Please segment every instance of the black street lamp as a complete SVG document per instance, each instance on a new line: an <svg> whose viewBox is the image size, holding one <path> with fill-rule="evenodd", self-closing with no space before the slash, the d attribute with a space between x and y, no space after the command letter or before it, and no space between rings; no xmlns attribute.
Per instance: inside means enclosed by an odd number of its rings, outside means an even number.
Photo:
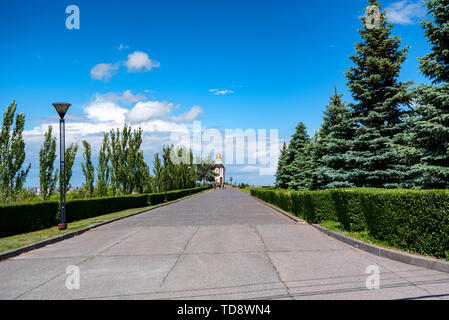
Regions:
<svg viewBox="0 0 449 320"><path fill-rule="evenodd" d="M63 230L67 229L66 218L66 198L65 193L66 195L65 184L65 122L64 117L67 111L71 105L70 103L54 103L53 105L58 113L60 117L60 204L61 208L60 217L60 222L58 225L59 230Z"/></svg>
<svg viewBox="0 0 449 320"><path fill-rule="evenodd" d="M163 155L164 163L164 184L165 194L165 198L164 203L166 203L168 202L167 197L167 161L168 157L167 154L165 154Z"/></svg>

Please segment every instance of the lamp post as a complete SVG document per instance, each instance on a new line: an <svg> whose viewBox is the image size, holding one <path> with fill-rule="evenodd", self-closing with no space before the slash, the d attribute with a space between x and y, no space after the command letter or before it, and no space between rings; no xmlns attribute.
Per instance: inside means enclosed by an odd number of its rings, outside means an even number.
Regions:
<svg viewBox="0 0 449 320"><path fill-rule="evenodd" d="M66 218L66 199L65 192L66 194L65 185L65 122L64 117L67 111L71 105L70 103L54 103L53 105L58 113L60 117L60 204L61 208L60 217L60 222L58 225L58 230L63 230L67 229Z"/></svg>
<svg viewBox="0 0 449 320"><path fill-rule="evenodd" d="M165 196L164 203L166 203L168 202L167 197L167 161L168 157L167 154L165 154L163 155L164 163L164 182Z"/></svg>

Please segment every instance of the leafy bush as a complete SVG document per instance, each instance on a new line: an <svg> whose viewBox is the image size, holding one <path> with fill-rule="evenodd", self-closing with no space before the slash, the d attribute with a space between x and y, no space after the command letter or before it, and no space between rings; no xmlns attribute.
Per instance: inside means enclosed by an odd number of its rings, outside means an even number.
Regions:
<svg viewBox="0 0 449 320"><path fill-rule="evenodd" d="M297 191L285 190L251 189L252 195L277 206L311 223L319 223L323 221L338 221L346 231L367 231L375 238L395 247L422 254L432 255L439 258L446 258L449 253L449 190L394 190L363 188L354 188L352 189L338 189L322 191Z"/></svg>
<svg viewBox="0 0 449 320"><path fill-rule="evenodd" d="M66 222L70 222L102 215L128 209L135 208L144 207L148 205L147 203L148 195L130 195L128 196L107 197L87 199L71 200L66 202Z"/></svg>
<svg viewBox="0 0 449 320"><path fill-rule="evenodd" d="M59 201L47 201L24 204L15 204L0 206L0 237L5 237L17 234L29 232L47 228L57 225L60 215ZM66 204L66 222L71 222L115 212L133 208L145 207L149 205L156 205L164 202L165 197L164 193L152 194L134 195L111 197L69 200ZM189 189L172 191L167 193L168 202L209 189L212 186L206 186Z"/></svg>
<svg viewBox="0 0 449 320"><path fill-rule="evenodd" d="M49 201L47 202L38 202L26 204L15 204L0 206L0 237L4 237L17 234L34 231L50 227L57 224L56 214L58 211L59 202Z"/></svg>

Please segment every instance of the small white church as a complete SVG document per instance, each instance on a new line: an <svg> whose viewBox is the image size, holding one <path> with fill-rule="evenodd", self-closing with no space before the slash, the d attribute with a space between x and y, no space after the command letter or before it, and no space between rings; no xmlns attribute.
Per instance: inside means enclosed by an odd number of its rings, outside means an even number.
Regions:
<svg viewBox="0 0 449 320"><path fill-rule="evenodd" d="M215 166L215 172L217 175L215 178L215 183L219 185L223 185L225 182L225 168L223 164L222 157L222 156L219 152L216 157Z"/></svg>

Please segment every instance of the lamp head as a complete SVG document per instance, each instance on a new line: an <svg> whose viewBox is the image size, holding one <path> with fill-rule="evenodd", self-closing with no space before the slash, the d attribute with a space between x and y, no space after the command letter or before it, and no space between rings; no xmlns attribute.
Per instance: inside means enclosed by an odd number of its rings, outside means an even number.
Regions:
<svg viewBox="0 0 449 320"><path fill-rule="evenodd" d="M53 105L58 113L61 119L63 119L67 111L71 105L70 103L53 103Z"/></svg>

